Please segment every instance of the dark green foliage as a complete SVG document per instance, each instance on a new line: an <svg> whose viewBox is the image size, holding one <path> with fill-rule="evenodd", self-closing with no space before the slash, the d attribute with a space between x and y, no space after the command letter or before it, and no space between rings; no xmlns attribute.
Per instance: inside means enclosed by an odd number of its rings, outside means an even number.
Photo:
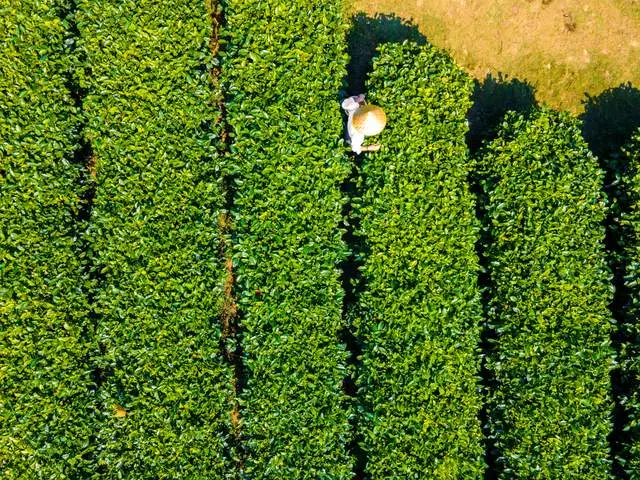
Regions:
<svg viewBox="0 0 640 480"><path fill-rule="evenodd" d="M369 101L383 107L388 115L388 125L381 135L382 151L364 154L360 180L361 198L353 198L355 215L362 221L357 234L362 240L364 290L353 315L354 327L364 346L358 381L363 406L358 424L368 461L366 472L374 479L424 479L481 478L484 470L482 437L478 415L482 402L478 374L480 362L478 351L482 315L477 276L479 268L475 245L479 229L475 215L473 197L466 184L471 165L465 143L467 128L465 117L470 105L472 81L448 56L433 47L406 43L382 45L369 82Z"/></svg>
<svg viewBox="0 0 640 480"><path fill-rule="evenodd" d="M401 43L405 40L409 40L419 44L425 44L426 40L419 30L417 25L393 14L387 14L377 13L373 16L368 16L363 12L359 12L350 18L350 26L347 37L347 49L350 59L348 66L348 95L356 95L365 92L365 81L372 69L372 60L378 53L377 49L378 45L386 43Z"/></svg>
<svg viewBox="0 0 640 480"><path fill-rule="evenodd" d="M500 73L496 77L489 72L482 81L474 80L474 91L472 97L473 104L468 114L469 122L469 144L473 154L484 142L492 140L496 135L505 114L509 111L516 111L526 115L534 109L537 105L533 86L527 82L506 76Z"/></svg>
<svg viewBox="0 0 640 480"><path fill-rule="evenodd" d="M630 414L629 423L625 426L629 433L631 441L629 447L629 463L624 466L628 471L632 480L640 479L640 320L640 287L638 281L640 275L640 130L625 150L628 168L623 176L622 189L627 194L624 200L625 208L621 218L621 227L625 235L622 242L624 246L623 256L626 267L625 285L628 291L629 301L625 306L624 336L626 340L621 351L622 369L628 397L622 399Z"/></svg>
<svg viewBox="0 0 640 480"><path fill-rule="evenodd" d="M338 95L346 69L341 1L313 0L280 1L228 0L225 4L226 31L222 81L228 96L227 109L232 138L230 159L235 182L234 229L234 257L247 383L242 395L243 429L247 454L244 470L249 479L350 479L352 461L345 450L349 437L348 412L340 385L345 375L346 348L339 341L343 292L338 265L347 255L340 227L343 200L340 185L350 171L342 140L342 127Z"/></svg>
<svg viewBox="0 0 640 480"><path fill-rule="evenodd" d="M213 62L207 44L212 32L205 4L200 0L180 0L168 3L145 0L79 1L78 21L82 51L89 67L81 79L88 92L84 105L88 120L86 134L94 150L96 193L89 231L95 286L94 308L98 319L98 337L103 353L98 362L102 375L99 391L101 422L97 470L110 479L232 478L231 463L225 458L231 407L232 373L220 350L224 271L217 224L223 203L216 146L221 128L215 121L220 113L213 98L207 68ZM116 405L128 412L126 416L116 416Z"/></svg>
<svg viewBox="0 0 640 480"><path fill-rule="evenodd" d="M580 135L579 123L566 114L543 110L535 112L529 120L518 114L507 115L497 139L486 148L481 159L485 177L483 184L487 197L488 227L492 239L486 251L493 285L490 321L497 334L495 349L488 362L488 368L495 377L496 387L491 395L489 412L491 432L502 455L498 460L502 471L501 478L579 479L590 478L608 478L609 465L607 436L611 427L610 373L613 354L609 338L612 328L608 304L613 296L603 250L605 199L602 189L602 172Z"/></svg>
<svg viewBox="0 0 640 480"><path fill-rule="evenodd" d="M83 456L90 455L89 439L95 428L93 415L95 408L87 356L92 350L89 340L91 330L84 288L87 281L79 233L82 228L78 219L84 193L82 164L73 163L74 152L78 147L79 115L66 84L74 58L67 47L68 25L63 18L63 2L50 0L26 0L18 2L0 1L0 472L3 479L20 478L28 479L79 478L86 472Z"/></svg>
<svg viewBox="0 0 640 480"><path fill-rule="evenodd" d="M619 154L621 149L629 140L634 133L640 126L640 90L629 83L624 83L615 87L605 90L595 97L587 95L584 104L584 112L581 116L583 135L593 152L605 163L609 163L611 157Z"/></svg>

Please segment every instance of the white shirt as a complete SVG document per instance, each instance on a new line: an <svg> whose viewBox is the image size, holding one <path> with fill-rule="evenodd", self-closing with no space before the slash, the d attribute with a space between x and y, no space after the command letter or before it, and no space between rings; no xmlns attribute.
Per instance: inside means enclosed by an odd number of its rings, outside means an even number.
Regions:
<svg viewBox="0 0 640 480"><path fill-rule="evenodd" d="M362 146L365 136L357 131L353 126L352 121L354 113L360 108L359 102L364 101L364 93L359 95L346 98L342 103L342 107L348 115L347 130L348 137L347 140L356 154L360 154Z"/></svg>

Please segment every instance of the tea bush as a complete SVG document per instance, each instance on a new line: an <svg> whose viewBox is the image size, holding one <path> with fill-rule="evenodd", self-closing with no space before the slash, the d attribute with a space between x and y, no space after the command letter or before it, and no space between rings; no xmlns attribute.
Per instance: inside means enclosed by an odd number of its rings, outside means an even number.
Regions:
<svg viewBox="0 0 640 480"><path fill-rule="evenodd" d="M629 301L625 306L625 317L623 325L625 340L621 353L622 367L625 378L625 383L628 387L628 396L622 399L623 404L630 414L629 421L625 428L630 436L630 441L628 453L628 463L623 466L628 472L632 480L640 479L640 324L638 320L640 316L640 289L637 281L640 276L640 178L638 174L640 167L640 130L632 141L628 144L625 150L625 158L627 167L622 179L622 189L626 194L624 200L625 208L620 221L623 234L623 255L624 261L627 266L625 279L625 283L629 297Z"/></svg>
<svg viewBox="0 0 640 480"><path fill-rule="evenodd" d="M0 2L0 470L3 478L40 479L78 477L88 474L86 459L92 454L90 442L95 426L93 385L87 358L94 350L91 340L92 325L88 315L86 292L87 277L80 235L84 227L79 218L86 189L82 164L74 161L74 153L79 147L78 131L81 121L67 84L75 57L70 49L69 21L65 11L65 2L52 0Z"/></svg>
<svg viewBox="0 0 640 480"><path fill-rule="evenodd" d="M99 391L101 425L98 434L98 470L107 478L229 478L231 465L228 446L233 391L231 366L222 356L220 314L224 298L223 285L225 274L218 223L224 200L217 149L221 135L218 109L208 72L215 62L210 52L211 23L203 1L179 0L169 4L146 0L79 0L77 13L81 53L85 56L87 69L78 73L87 94L84 104L87 120L85 135L92 145L96 192L88 234L93 275L93 304L98 324L97 335L102 353L96 364L102 373Z"/></svg>
<svg viewBox="0 0 640 480"><path fill-rule="evenodd" d="M495 377L496 385L491 394L489 413L491 432L500 451L501 478L608 478L609 466L607 437L611 428L610 372L614 357L609 339L613 321L607 307L612 298L611 276L606 265L603 248L606 207L602 186L602 173L580 134L579 123L567 114L541 109L528 118L518 114L509 114L503 122L499 136L482 152L483 185L487 197L488 227L492 239L486 249L492 282L490 321L497 334L494 351L488 361L488 368Z"/></svg>
<svg viewBox="0 0 640 480"><path fill-rule="evenodd" d="M343 295L338 264L348 255L339 226L344 202L340 187L350 170L342 140L342 127L338 95L348 63L344 53L345 31L341 1L313 0L279 1L227 0L225 6L224 50L221 76L227 99L226 106L231 138L228 172L233 176L235 191L233 214L234 258L246 381L241 398L245 453L244 472L250 478L273 479L351 479L351 462L346 446L350 439L349 412L341 386L345 373L346 353L338 335L343 325L341 313Z"/></svg>
<svg viewBox="0 0 640 480"><path fill-rule="evenodd" d="M447 55L429 45L421 46L407 42L400 44L381 45L368 83L369 101L385 108L389 124L380 136L381 151L363 155L358 189L362 194L353 200L354 214L361 222L356 233L361 241L363 289L352 315L355 330L364 347L357 380L361 405L359 429L367 459L366 472L373 478L421 479L426 478L481 478L484 470L482 435L478 416L482 403L478 374L480 366L478 347L482 313L477 276L479 269L475 246L479 230L473 199L467 184L471 164L465 141L467 112L471 104L472 81Z"/></svg>

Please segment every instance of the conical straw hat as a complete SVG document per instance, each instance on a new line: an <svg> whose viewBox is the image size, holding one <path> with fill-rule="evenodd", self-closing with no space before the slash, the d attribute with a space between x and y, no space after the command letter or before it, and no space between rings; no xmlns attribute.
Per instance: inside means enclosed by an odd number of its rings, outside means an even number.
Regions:
<svg viewBox="0 0 640 480"><path fill-rule="evenodd" d="M373 105L363 105L353 114L352 124L355 129L360 133L366 136L376 135L382 131L386 124L386 115L380 107Z"/></svg>

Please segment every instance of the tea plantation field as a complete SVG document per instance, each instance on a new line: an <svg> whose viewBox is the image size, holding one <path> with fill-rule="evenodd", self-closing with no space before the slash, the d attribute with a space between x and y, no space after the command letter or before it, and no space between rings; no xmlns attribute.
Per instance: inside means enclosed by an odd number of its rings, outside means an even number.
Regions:
<svg viewBox="0 0 640 480"><path fill-rule="evenodd" d="M479 150L469 148L469 111L473 108L474 83L447 54L426 43L403 41L378 46L366 84L367 99L385 109L388 119L380 151L354 156L345 142L340 104L349 85L347 45L350 26L341 0L177 0L165 4L149 0L0 0L0 479L36 479L640 479L640 129L611 158L599 159L590 151L575 117L543 107L526 113L507 112Z"/></svg>

